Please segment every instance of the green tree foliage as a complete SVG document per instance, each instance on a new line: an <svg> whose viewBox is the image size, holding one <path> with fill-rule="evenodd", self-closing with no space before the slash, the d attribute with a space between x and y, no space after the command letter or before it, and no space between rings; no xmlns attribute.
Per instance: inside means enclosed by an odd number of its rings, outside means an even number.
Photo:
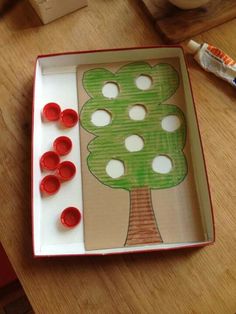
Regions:
<svg viewBox="0 0 236 314"><path fill-rule="evenodd" d="M171 65L165 64L158 64L152 67L147 62L136 62L124 66L118 71L115 74L105 69L99 68L90 70L85 73L83 79L83 85L88 94L91 98L84 105L81 112L81 123L84 129L96 136L89 144L88 149L90 153L87 160L89 169L100 182L112 188L119 188L130 190L137 188L146 187L150 189L160 189L173 187L181 182L184 178L187 172L187 165L183 150L185 144L186 134L186 126L184 116L181 110L176 106L169 104L162 104L174 94L178 87L179 83L178 73ZM153 170L152 165L153 161L156 156L166 156L171 160L172 168L168 173L159 173ZM118 178L111 178L106 171L106 166L110 160L118 160L122 162L124 166L124 175ZM105 110L111 116L111 121L108 125L99 127L93 124L91 118L93 113L99 110ZM132 152L128 151L125 145L125 139L132 135L137 135L143 140L144 146L140 151ZM172 132L167 131L162 128L162 120L168 116L177 116L181 123L178 129ZM119 91L118 96L113 99L105 98L102 92L102 87L108 82L113 82L117 84ZM129 115L129 111L133 106L140 104L145 108L146 114L144 119L140 121L132 120ZM151 87L147 90L142 90L137 87L135 81L141 75L145 75L151 78Z"/></svg>

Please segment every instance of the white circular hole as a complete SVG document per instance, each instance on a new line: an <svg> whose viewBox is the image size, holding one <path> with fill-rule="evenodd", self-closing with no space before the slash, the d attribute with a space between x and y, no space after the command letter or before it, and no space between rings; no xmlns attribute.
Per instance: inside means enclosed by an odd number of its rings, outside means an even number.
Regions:
<svg viewBox="0 0 236 314"><path fill-rule="evenodd" d="M104 97L111 99L113 99L117 97L119 93L119 89L117 84L112 82L109 82L105 84L102 89L102 93Z"/></svg>
<svg viewBox="0 0 236 314"><path fill-rule="evenodd" d="M114 179L118 178L124 175L124 172L125 170L123 162L119 161L121 160L111 159L107 164L106 168L106 172L108 175L109 176Z"/></svg>
<svg viewBox="0 0 236 314"><path fill-rule="evenodd" d="M131 135L125 139L125 145L126 149L130 152L136 152L142 150L144 146L144 142L142 138L140 136L136 135Z"/></svg>
<svg viewBox="0 0 236 314"><path fill-rule="evenodd" d="M151 85L152 85L152 81L151 77L150 77L147 75L141 75L137 78L136 78L135 82L137 87L141 90L146 90L150 89Z"/></svg>
<svg viewBox="0 0 236 314"><path fill-rule="evenodd" d="M108 125L111 121L111 117L110 112L109 114L106 110L102 110L102 109L100 110L96 110L96 111L92 113L91 118L91 122L96 126L100 127Z"/></svg>
<svg viewBox="0 0 236 314"><path fill-rule="evenodd" d="M169 173L172 169L172 162L170 158L166 156L160 155L156 157L155 157L152 163L152 167L153 171L157 173L164 174Z"/></svg>
<svg viewBox="0 0 236 314"><path fill-rule="evenodd" d="M175 131L180 127L181 123L181 122L178 116L174 115L169 115L162 119L161 124L162 128L166 131L169 132L173 132Z"/></svg>
<svg viewBox="0 0 236 314"><path fill-rule="evenodd" d="M134 105L129 111L129 115L130 119L138 121L144 120L144 119L146 115L146 108L142 105Z"/></svg>

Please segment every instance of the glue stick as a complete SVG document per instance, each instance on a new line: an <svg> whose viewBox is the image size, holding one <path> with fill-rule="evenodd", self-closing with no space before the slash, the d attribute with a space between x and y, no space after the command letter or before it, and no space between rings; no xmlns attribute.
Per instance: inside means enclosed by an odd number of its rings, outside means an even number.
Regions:
<svg viewBox="0 0 236 314"><path fill-rule="evenodd" d="M187 45L187 47L190 53L194 54L194 58L200 65L204 69L209 72L213 73L217 76L228 82L236 88L236 62L229 56L219 49L206 43L200 44L192 40L190 40Z"/></svg>

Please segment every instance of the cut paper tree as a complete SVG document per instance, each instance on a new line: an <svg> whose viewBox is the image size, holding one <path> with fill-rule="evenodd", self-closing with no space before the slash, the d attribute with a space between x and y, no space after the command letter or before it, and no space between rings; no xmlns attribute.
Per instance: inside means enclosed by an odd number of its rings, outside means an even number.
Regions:
<svg viewBox="0 0 236 314"><path fill-rule="evenodd" d="M111 188L126 189L130 194L130 205L129 222L125 246L150 244L155 243L162 243L163 241L153 209L151 195L151 190L171 188L182 182L187 173L187 162L183 151L186 139L186 126L184 114L177 106L163 103L175 93L179 85L179 77L177 72L171 65L163 63L151 66L146 62L141 61L124 65L115 73L102 68L91 69L84 73L83 80L83 85L90 98L83 106L81 112L81 124L83 128L95 136L88 145L89 154L87 160L87 164L90 171L101 183Z"/></svg>

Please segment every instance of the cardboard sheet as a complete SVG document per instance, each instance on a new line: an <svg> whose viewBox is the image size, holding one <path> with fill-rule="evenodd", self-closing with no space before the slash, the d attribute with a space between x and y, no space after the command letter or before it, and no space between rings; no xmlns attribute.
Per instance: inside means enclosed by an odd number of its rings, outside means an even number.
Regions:
<svg viewBox="0 0 236 314"><path fill-rule="evenodd" d="M77 70L79 110L81 114L80 135L83 194L85 246L87 250L122 247L152 243L171 243L204 241L204 237L191 160L190 145L188 135L188 123L192 123L184 119L186 107L179 63L177 58L170 59L147 60L136 63L125 63L80 65ZM135 129L141 121L134 121L134 130L128 126L126 119L121 120L124 109L130 105L143 105L147 110L145 114L148 119L143 121L148 121L139 130L144 132L141 137L144 141L144 148L142 142L133 143L140 138L131 138L131 143L122 140L119 135L127 139L128 134L138 135ZM166 133L160 130L160 123L156 127L153 118L158 118L165 116L178 116L181 123L176 131L170 130ZM137 88L133 88L129 76L138 74L150 77L154 95L146 90L137 91ZM123 157L125 171L123 176L114 179L106 175L106 166L109 159L120 161ZM92 113L98 109L107 111L112 117L109 125L96 127L92 122ZM101 90L105 83L115 83L118 79L118 96L114 99L103 97ZM148 160L147 169L144 165L148 155L152 161L157 147L156 156L161 156L162 160L158 160L157 165L162 164L163 168L152 173L147 170L157 166ZM126 144L131 146L135 151L127 153L127 148ZM146 155L142 158L140 154L147 147ZM110 105L114 107L116 112L115 119L112 111ZM112 124L114 128L107 132L106 128ZM155 101L157 109L153 110ZM125 130L126 124L128 130L126 135ZM152 142L146 145L149 138ZM118 148L122 142L123 148ZM169 172L168 166L172 167Z"/></svg>

